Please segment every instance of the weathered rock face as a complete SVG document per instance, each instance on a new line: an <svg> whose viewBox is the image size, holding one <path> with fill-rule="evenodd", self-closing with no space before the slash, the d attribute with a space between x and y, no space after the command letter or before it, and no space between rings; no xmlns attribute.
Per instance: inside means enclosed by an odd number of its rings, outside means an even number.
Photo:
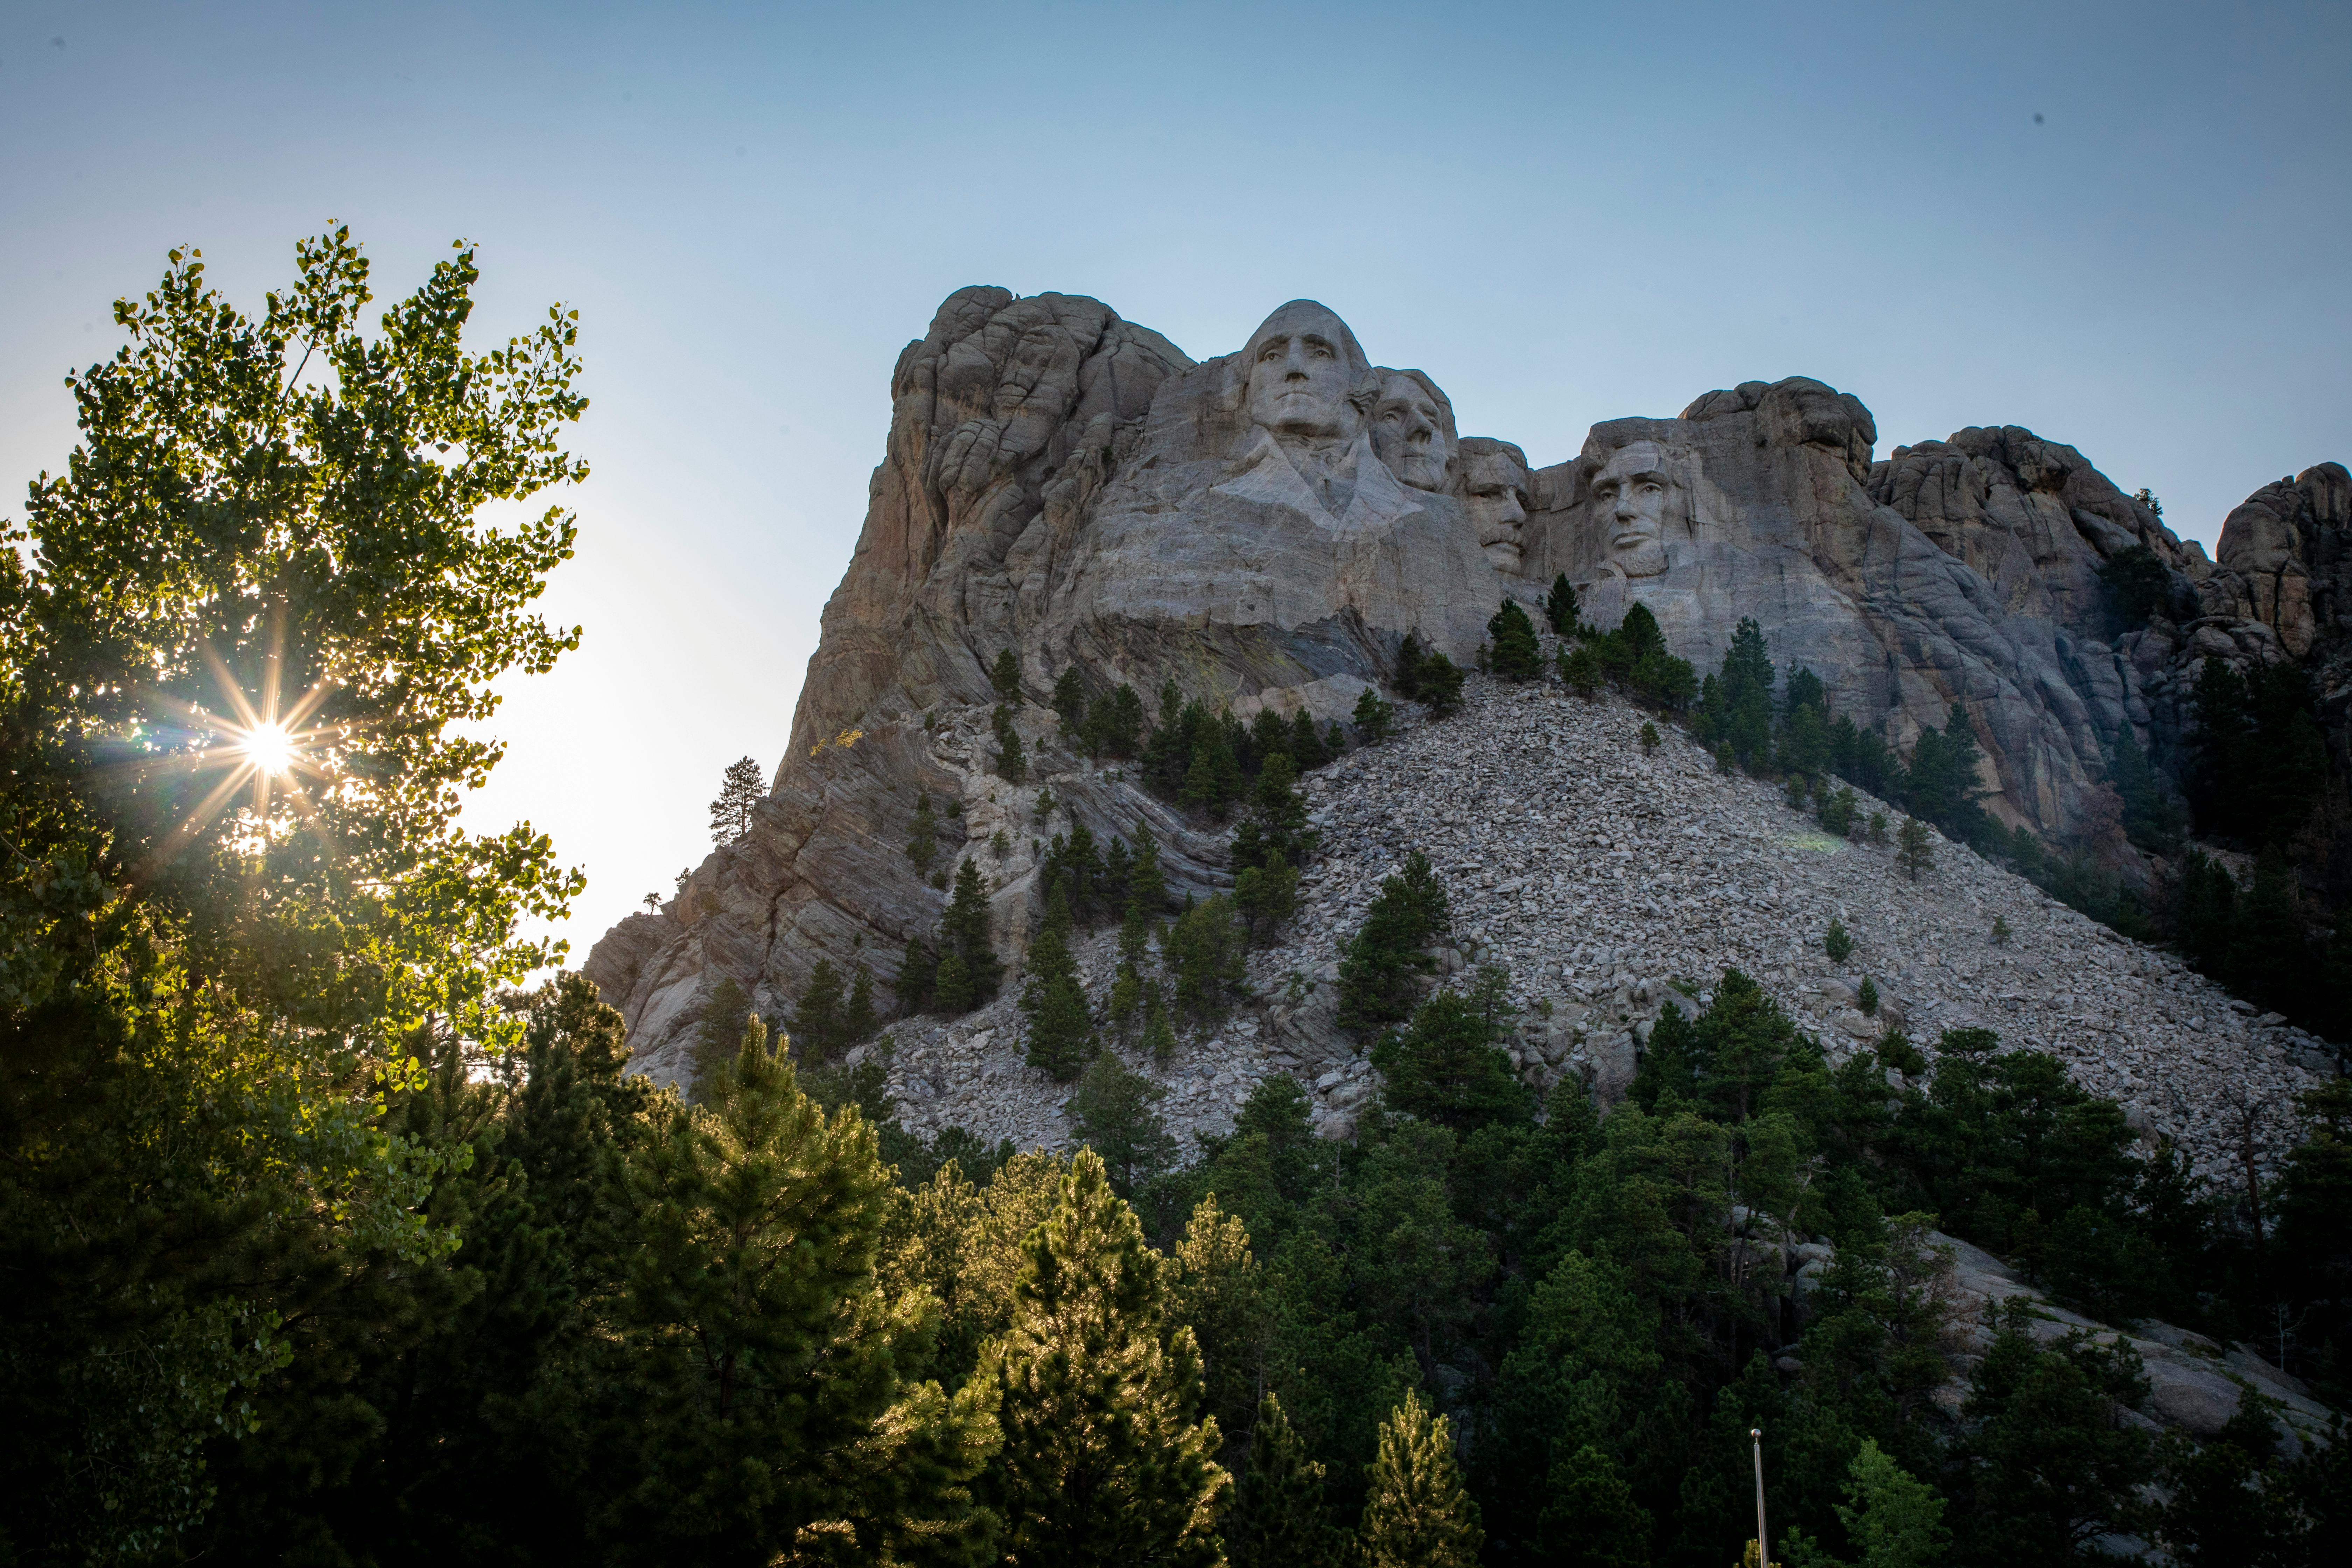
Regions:
<svg viewBox="0 0 2352 1568"><path fill-rule="evenodd" d="M2137 668L2106 640L2097 569L2110 554L2143 543L2176 570L2188 554L2148 509L2126 497L2073 450L2017 429L1971 429L1874 461L1874 423L1859 400L1804 377L1707 393L1675 420L1623 419L1596 426L1577 459L1538 472L1534 575L1559 571L1584 585L1591 617L1609 626L1635 600L1656 614L1673 648L1706 667L1718 660L1741 617L1757 619L1783 669L1807 666L1826 681L1834 708L1906 751L1922 726L1942 727L1955 700L1966 709L1986 753L1994 815L2059 837L2079 835L2108 749L2126 721L2147 721Z"/></svg>
<svg viewBox="0 0 2352 1568"><path fill-rule="evenodd" d="M2218 569L2199 582L2200 601L2209 615L2260 621L2274 631L2288 655L2306 659L2327 634L2352 631L2352 476L2340 464L2326 463L2259 489L2226 519L2217 551Z"/></svg>
<svg viewBox="0 0 2352 1568"><path fill-rule="evenodd" d="M673 1078L710 984L731 975L768 1011L787 1009L820 956L891 977L906 941L934 931L945 897L903 853L919 791L944 801L942 860L985 851L1001 952L1013 958L1026 941L1039 836L1081 823L1102 837L1150 822L1176 887L1223 884L1223 840L1149 795L1121 769L1052 762L1065 819L1040 828L1035 784L1016 787L991 773L986 667L1014 649L1032 700L1016 720L1032 752L1055 747L1055 720L1034 701L1072 666L1097 693L1124 680L1149 697L1164 682L1244 717L1264 706L1341 717L1410 632L1466 663L1500 597L1534 598L1561 571L1585 588L1589 618L1609 626L1636 599L1656 612L1676 652L1712 666L1742 616L1759 620L1783 667L1811 666L1843 711L1901 747L1959 700L1978 728L1998 816L2062 836L2097 826L2102 754L2126 722L2157 747L2176 737L2196 660L2268 658L2352 605L2337 587L2352 487L2332 464L2257 495L2218 569L2068 448L2018 429L1969 430L1874 461L1874 425L1858 399L1802 377L1706 394L1675 419L1623 419L1596 426L1574 460L1532 471L1519 446L1457 433L1450 403L1430 375L1375 366L1344 322L1311 300L1281 306L1237 353L1196 364L1163 338L1087 298L969 288L950 297L894 371L892 424L853 562L830 604L773 790L746 837L712 854L659 914L631 917L597 945L587 969L626 1016L643 1067ZM2173 616L2111 643L2101 621L2099 563L2137 543L2176 573Z"/></svg>

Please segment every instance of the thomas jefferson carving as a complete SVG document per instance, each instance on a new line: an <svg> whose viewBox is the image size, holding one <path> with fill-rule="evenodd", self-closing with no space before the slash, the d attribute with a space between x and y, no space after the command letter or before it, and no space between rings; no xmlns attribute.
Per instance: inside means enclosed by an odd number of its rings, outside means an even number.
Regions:
<svg viewBox="0 0 2352 1568"><path fill-rule="evenodd" d="M1382 379L1371 422L1372 441L1379 457L1402 484L1416 489L1435 492L1445 490L1454 466L1455 447L1451 404L1425 374L1413 370L1381 372Z"/></svg>

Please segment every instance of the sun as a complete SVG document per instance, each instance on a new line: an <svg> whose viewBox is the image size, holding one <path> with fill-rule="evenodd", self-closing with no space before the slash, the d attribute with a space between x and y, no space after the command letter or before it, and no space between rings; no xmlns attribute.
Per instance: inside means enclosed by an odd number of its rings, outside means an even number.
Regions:
<svg viewBox="0 0 2352 1568"><path fill-rule="evenodd" d="M257 725L244 733L237 744L246 760L257 773L282 778L290 773L299 750L298 743L282 722L269 721Z"/></svg>

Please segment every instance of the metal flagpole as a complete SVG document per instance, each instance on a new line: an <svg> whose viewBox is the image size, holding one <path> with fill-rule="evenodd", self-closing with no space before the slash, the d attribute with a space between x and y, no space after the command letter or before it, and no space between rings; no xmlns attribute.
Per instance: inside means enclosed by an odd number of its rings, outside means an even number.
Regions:
<svg viewBox="0 0 2352 1568"><path fill-rule="evenodd" d="M1766 1513L1760 1447L1760 1428L1751 1428L1755 1471L1759 1568L1771 1568L1766 1524Z"/></svg>

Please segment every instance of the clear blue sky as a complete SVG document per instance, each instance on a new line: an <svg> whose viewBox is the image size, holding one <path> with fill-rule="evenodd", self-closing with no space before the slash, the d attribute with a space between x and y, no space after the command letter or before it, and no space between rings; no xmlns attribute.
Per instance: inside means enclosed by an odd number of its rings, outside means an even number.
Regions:
<svg viewBox="0 0 2352 1568"><path fill-rule="evenodd" d="M572 933L579 946L708 847L703 808L734 756L777 762L822 605L848 558L886 428L888 370L947 291L969 282L1092 293L1201 358L1234 348L1272 304L1306 294L1337 308L1379 362L1426 368L1453 395L1464 431L1515 439L1539 463L1568 457L1598 418L1672 414L1709 387L1806 373L1858 395L1876 414L1882 450L1973 424L2015 423L2078 447L2123 487L2153 487L2176 530L2211 543L2230 506L2265 480L2352 451L2352 12L2331 5L1045 5L667 6L43 5L9 0L0 26L0 515L22 517L20 481L60 465L74 438L62 374L112 350L109 301L152 286L171 245L201 245L218 281L248 305L289 272L293 239L340 217L368 245L383 297L406 291L456 236L480 245L486 342L561 299L579 308L593 407L577 438L596 471L576 495L583 544L546 602L587 639L552 677L514 683L496 729L512 746L478 819L532 818L592 877Z"/></svg>

